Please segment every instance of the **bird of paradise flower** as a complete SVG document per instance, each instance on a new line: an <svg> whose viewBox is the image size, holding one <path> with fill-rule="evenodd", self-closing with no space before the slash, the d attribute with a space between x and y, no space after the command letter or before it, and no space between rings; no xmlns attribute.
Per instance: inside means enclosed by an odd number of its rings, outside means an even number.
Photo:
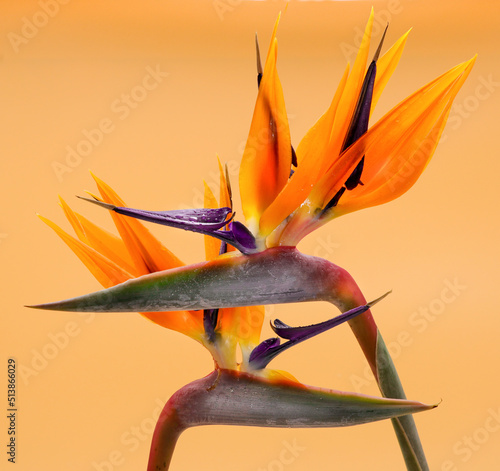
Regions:
<svg viewBox="0 0 500 471"><path fill-rule="evenodd" d="M295 247L304 236L338 216L396 199L413 185L427 165L437 145L455 97L470 72L475 58L456 66L409 96L369 128L369 117L400 58L408 35L404 35L382 56L382 38L372 61L367 65L373 18L372 10L352 71L347 67L329 107L294 150L291 142L283 93L276 68L277 56L277 20L263 69L258 52L258 95L238 178L246 225L235 220L229 180L221 162L219 202L205 185L205 209L150 212L129 208L109 186L94 176L101 196L89 200L110 210L120 237L101 229L60 201L66 216L79 239L74 238L44 218L106 289L88 295L33 307L58 310L104 312L137 312L161 326L184 333L206 347L214 357L215 372L182 388L169 400L158 422L153 438L148 470L167 469L179 434L188 427L205 424L304 427L344 426L391 418L408 469L422 470L429 469L411 414L434 407L408 400L370 309L380 298L368 304L352 277L343 269L323 259L301 254ZM269 369L268 364L283 351L344 322L349 323L369 363L384 399L304 386L288 373ZM343 314L319 324L293 328L277 319L271 325L277 337L259 342L264 315L264 304L325 300L337 306ZM138 219L205 234L206 261L187 267L157 240ZM240 348L242 361L236 360Z"/></svg>

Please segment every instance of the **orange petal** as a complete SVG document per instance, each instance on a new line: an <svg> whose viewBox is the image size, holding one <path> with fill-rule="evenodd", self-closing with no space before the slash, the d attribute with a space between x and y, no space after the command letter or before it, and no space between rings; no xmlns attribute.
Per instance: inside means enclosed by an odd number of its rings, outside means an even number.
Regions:
<svg viewBox="0 0 500 471"><path fill-rule="evenodd" d="M326 203L338 190L353 166L359 161L362 155L366 155L362 180L364 184L351 191L346 192L333 212L337 215L390 201L403 193L411 187L426 166L437 143L436 138L430 144L426 140L431 133L438 138L446 122L446 116L454 98L468 75L475 60L473 59L453 68L416 92L399 104L382 118L362 137L341 156L337 165L332 167L315 189L312 196L319 205ZM431 150L416 161L415 156L425 145ZM398 179L399 183L394 189L394 179ZM330 190L320 194L329 186Z"/></svg>
<svg viewBox="0 0 500 471"><path fill-rule="evenodd" d="M265 306L249 306L247 307L235 308L238 312L238 336L240 344L243 348L246 345L256 346L259 342L263 323L265 315Z"/></svg>
<svg viewBox="0 0 500 471"><path fill-rule="evenodd" d="M141 275L177 267L185 265L176 256L160 243L142 223L136 219L120 215L114 212L110 212L113 220L127 248L136 268L138 275ZM106 184L95 176L92 175L97 184L99 190L104 201L117 206L126 206L119 196Z"/></svg>
<svg viewBox="0 0 500 471"><path fill-rule="evenodd" d="M241 342L245 344L248 343L255 345L259 342L262 325L264 317L264 306L252 306L248 307L225 308L219 310L219 323L220 331L235 336Z"/></svg>
<svg viewBox="0 0 500 471"><path fill-rule="evenodd" d="M218 157L218 165L220 177L220 207L228 207L232 209L232 194L229 179L227 172L227 166L223 167Z"/></svg>
<svg viewBox="0 0 500 471"><path fill-rule="evenodd" d="M287 182L291 166L291 145L288 122L282 89L276 69L277 51L277 42L275 35L278 19L276 23L261 82L248 138L241 162L239 181L243 212L247 222L253 232L257 232L260 215L271 203Z"/></svg>
<svg viewBox="0 0 500 471"><path fill-rule="evenodd" d="M444 127L453 100L469 73L475 60L473 59L455 67L434 80L404 100L382 118L364 135L344 152L313 189L308 199L291 217L274 245L295 245L306 235L332 219L346 213L391 201L405 192L413 185L425 168L437 144ZM326 216L320 219L316 217L318 210L324 207L343 185L364 154L365 164L361 179L364 184L351 191L346 191L335 208Z"/></svg>
<svg viewBox="0 0 500 471"><path fill-rule="evenodd" d="M217 239L208 235L204 235L205 250L206 260L212 260L218 257L220 250L221 242ZM218 208L219 206L215 197L209 186L204 181L204 208Z"/></svg>
<svg viewBox="0 0 500 471"><path fill-rule="evenodd" d="M94 249L109 259L129 273L135 276L135 268L125 245L122 240L111 233L99 227L81 215L73 211L61 197L60 202L64 212L80 240Z"/></svg>
<svg viewBox="0 0 500 471"><path fill-rule="evenodd" d="M374 14L373 7L366 26L361 45L354 63L352 71L346 79L347 71L345 72L329 109L310 131L301 142L297 150L299 164L295 173L279 196L262 218L260 226L261 235L266 236L272 231L299 206L304 202L313 187L328 168L337 159L340 154L351 119L355 109L364 78L369 50Z"/></svg>
<svg viewBox="0 0 500 471"><path fill-rule="evenodd" d="M233 208L232 201L232 192L227 167L227 165L223 167L218 159L219 170L220 174L220 207L228 207ZM231 245L227 243L227 252L237 251L237 249ZM230 229L227 225L225 229Z"/></svg>
<svg viewBox="0 0 500 471"><path fill-rule="evenodd" d="M96 225L80 214L75 212L75 214L81 224L90 245L98 251L134 275L134 266L131 258L124 243L120 238Z"/></svg>
<svg viewBox="0 0 500 471"><path fill-rule="evenodd" d="M132 275L124 270L113 262L102 255L92 248L80 241L69 235L53 222L39 215L40 219L53 229L86 266L104 288L108 288L132 278Z"/></svg>
<svg viewBox="0 0 500 471"><path fill-rule="evenodd" d="M59 196L60 205L62 208L66 217L70 223L78 238L80 240L88 245L90 245L86 236L83 228L81 224L73 210L67 204L61 196Z"/></svg>
<svg viewBox="0 0 500 471"><path fill-rule="evenodd" d="M237 343L239 343L244 358L248 358L251 352L259 343L262 326L265 314L265 310L264 306L244 306L246 307L224 308L219 310L218 319L219 317L218 330L222 337L228 339L233 339L234 343L230 348L235 348Z"/></svg>
<svg viewBox="0 0 500 471"><path fill-rule="evenodd" d="M373 141L378 140L378 144L367 140L366 172L364 178L368 182L357 191L348 192L345 199L341 199L337 209L338 215L388 202L405 193L417 180L429 162L443 132L454 99L470 72L475 61L474 57L444 76L441 81L423 95L418 94L418 100L403 113L388 117L375 127ZM401 127L400 137L392 136L388 129L397 122ZM412 107L416 109L413 116L411 116Z"/></svg>
<svg viewBox="0 0 500 471"><path fill-rule="evenodd" d="M348 75L349 67L347 67L328 110L324 113L303 138L296 151L298 162L297 168L285 187L263 214L260 221L260 231L263 236L267 235L271 232L306 199L313 186L317 181L328 162L329 157L326 152L339 102L344 90Z"/></svg>
<svg viewBox="0 0 500 471"><path fill-rule="evenodd" d="M103 287L108 288L133 278L133 276L118 265L81 241L76 239L68 234L53 222L39 215L40 219L55 231L84 264ZM193 311L176 311L170 312L140 313L146 318L159 325L185 334L199 341L203 332L202 316L199 312Z"/></svg>
<svg viewBox="0 0 500 471"><path fill-rule="evenodd" d="M348 79L338 107L333 126L329 148L327 152L331 159L337 158L340 153L343 146L350 123L355 110L364 79L369 51L371 35L374 17L373 7L370 16L366 26L360 47L351 72Z"/></svg>
<svg viewBox="0 0 500 471"><path fill-rule="evenodd" d="M377 62L377 70L372 98L371 110L373 111L386 85L393 73L399 62L409 34L411 30L408 30Z"/></svg>
<svg viewBox="0 0 500 471"><path fill-rule="evenodd" d="M157 312L139 313L145 318L158 325L184 334L198 341L201 341L204 332L202 316L202 312L186 311L176 311L172 312Z"/></svg>

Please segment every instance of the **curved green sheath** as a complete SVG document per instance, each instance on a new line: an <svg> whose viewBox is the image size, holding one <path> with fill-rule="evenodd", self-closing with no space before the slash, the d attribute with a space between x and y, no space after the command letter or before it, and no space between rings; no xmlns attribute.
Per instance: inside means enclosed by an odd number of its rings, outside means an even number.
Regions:
<svg viewBox="0 0 500 471"><path fill-rule="evenodd" d="M153 437L148 467L148 471L155 471L168 469L177 439L184 430L190 427L204 425L235 425L269 427L305 428L340 427L361 424L414 413L431 409L435 406L404 400L381 398L310 387L287 381L271 381L232 370L217 370L206 377L188 384L174 394L165 406L159 418Z"/></svg>
<svg viewBox="0 0 500 471"><path fill-rule="evenodd" d="M138 312L190 310L313 301L326 301L335 305L343 312L365 304L365 299L359 288L347 271L323 259L302 254L293 247L276 247L251 255L238 255L146 275L97 292L63 301L33 306L33 308L70 311L111 312ZM386 397L406 398L396 370L370 311L369 310L352 319L349 323L368 361L382 393ZM409 416L402 419L393 419L393 424L409 471L424 471L429 470L413 419Z"/></svg>

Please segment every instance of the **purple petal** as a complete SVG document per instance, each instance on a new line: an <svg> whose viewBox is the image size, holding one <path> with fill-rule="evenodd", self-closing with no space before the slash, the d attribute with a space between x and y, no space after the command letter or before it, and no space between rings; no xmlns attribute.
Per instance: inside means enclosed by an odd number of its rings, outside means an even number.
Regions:
<svg viewBox="0 0 500 471"><path fill-rule="evenodd" d="M376 63L374 60L370 65L364 80L362 88L353 117L342 148L342 152L344 151L361 137L367 131L368 127L374 83L376 74ZM363 156L351 174L346 181L344 185L328 203L321 213L324 214L333 207L335 207L346 189L352 190L362 183L361 178L364 166L365 155Z"/></svg>
<svg viewBox="0 0 500 471"><path fill-rule="evenodd" d="M225 241L221 241L221 245L219 251L219 255L223 255L223 254L227 253L227 242Z"/></svg>
<svg viewBox="0 0 500 471"><path fill-rule="evenodd" d="M368 310L370 306L366 305L363 305L348 311L334 318L321 323L307 326L297 327L291 327L276 319L271 326L275 333L282 338L290 340L296 343L306 340L339 325Z"/></svg>
<svg viewBox="0 0 500 471"><path fill-rule="evenodd" d="M227 207L215 209L192 209L165 211L148 211L122 207L114 207L113 210L120 214L155 223L184 229L196 232L219 229L228 223L227 216L231 213L231 209Z"/></svg>
<svg viewBox="0 0 500 471"><path fill-rule="evenodd" d="M216 339L216 332L215 330L217 325L219 309L205 309L203 316L203 322L205 333L211 343L214 343Z"/></svg>
<svg viewBox="0 0 500 471"><path fill-rule="evenodd" d="M231 230L230 231L233 236L235 241L242 247L249 249L256 249L256 244L255 239L251 232L241 223L237 221L232 221L230 225Z"/></svg>
<svg viewBox="0 0 500 471"><path fill-rule="evenodd" d="M374 84L377 71L376 65L388 27L386 27L374 57L366 73L355 110L347 133L343 145L342 151L345 150L357 140L367 131L370 114L373 91ZM346 183L347 190L350 190L357 186L361 172L357 175L358 167L362 166L360 161L360 163ZM356 183L354 177L358 177Z"/></svg>
<svg viewBox="0 0 500 471"><path fill-rule="evenodd" d="M271 323L271 326L275 332L276 334L276 328L286 329L291 327L280 320L279 319L275 319L274 322L274 327ZM281 336L279 337L286 338L288 338L287 337L279 335Z"/></svg>
<svg viewBox="0 0 500 471"><path fill-rule="evenodd" d="M256 244L255 239L248 229L242 224L238 222L231 222L234 214L228 219L228 217L232 212L231 208L226 207L214 209L194 209L163 211L148 211L116 206L96 200L80 197L80 198L93 203L120 214L150 222L208 235L230 244L245 254L256 252ZM232 229L228 231L221 229L229 224ZM221 251L225 249L221 246Z"/></svg>
<svg viewBox="0 0 500 471"><path fill-rule="evenodd" d="M151 222L209 235L232 245L243 253L247 254L255 251L256 245L255 239L248 229L240 222L230 222L232 218L226 219L231 212L231 209L227 207L216 209L200 209L169 211L157 212L118 207L112 208L117 213ZM220 230L229 223L231 228L229 231Z"/></svg>
<svg viewBox="0 0 500 471"><path fill-rule="evenodd" d="M270 339L263 342L254 349L250 355L249 362L253 368L258 369L265 368L269 362L282 352L291 347L352 319L366 311L372 306L387 296L390 293L387 293L371 302L348 311L334 318L321 323L308 326L298 327L291 327L284 323L277 318L274 322L274 326L271 322L271 327L278 336L288 340L285 344L280 344L278 339ZM269 342L274 340L274 343Z"/></svg>
<svg viewBox="0 0 500 471"><path fill-rule="evenodd" d="M373 89L376 73L376 63L374 60L370 65L366 74L351 123L343 145L342 151L346 150L351 145L367 131L373 93Z"/></svg>
<svg viewBox="0 0 500 471"><path fill-rule="evenodd" d="M249 358L249 362L252 366L260 362L268 356L271 351L280 345L280 338L271 338L262 342L256 347L252 351ZM259 367L255 369L260 369ZM260 367L262 368L266 366Z"/></svg>

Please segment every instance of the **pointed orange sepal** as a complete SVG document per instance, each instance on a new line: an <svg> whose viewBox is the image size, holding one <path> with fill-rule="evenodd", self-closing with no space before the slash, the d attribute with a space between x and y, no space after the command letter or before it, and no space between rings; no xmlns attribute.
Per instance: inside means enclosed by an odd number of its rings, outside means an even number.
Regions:
<svg viewBox="0 0 500 471"><path fill-rule="evenodd" d="M298 166L294 173L283 190L266 210L260 219L260 231L262 235L267 236L298 207L302 204L321 175L323 168L328 165L328 156L326 152L339 102L345 87L348 76L349 67L347 67L328 110L324 113L303 138L296 151L298 162Z"/></svg>
<svg viewBox="0 0 500 471"><path fill-rule="evenodd" d="M233 208L232 199L232 193L231 186L227 169L227 165L223 167L219 159L218 160L218 164L220 176L220 207L228 207ZM227 244L226 252L233 252L238 250L231 245ZM229 226L226 226L226 230L229 230Z"/></svg>
<svg viewBox="0 0 500 471"><path fill-rule="evenodd" d="M208 235L204 235L205 252L206 260L212 260L218 257L220 251L221 241L213 237ZM208 184L204 181L204 207L212 209L214 208L218 208L219 206L215 197Z"/></svg>
<svg viewBox="0 0 500 471"><path fill-rule="evenodd" d="M53 222L39 215L40 219L53 229L56 233L68 246L77 256L94 276L103 287L108 288L133 278L132 275L98 252L81 241L76 239L68 234Z"/></svg>
<svg viewBox="0 0 500 471"><path fill-rule="evenodd" d="M451 69L420 89L404 100L383 117L335 161L312 190L307 200L293 215L279 236L279 245L295 245L306 235L335 217L357 210L389 202L406 192L416 181L427 165L438 143L446 122L453 100L470 72L475 58ZM361 159L365 155L365 163L361 180L363 184L343 194L338 203L328 214L318 219L319 211L336 195Z"/></svg>
<svg viewBox="0 0 500 471"><path fill-rule="evenodd" d="M260 216L275 198L285 185L289 177L291 165L291 143L283 92L276 68L277 54L277 41L275 37L279 17L276 23L261 82L248 138L241 163L239 180L243 212L247 222L252 231L257 232Z"/></svg>
<svg viewBox="0 0 500 471"><path fill-rule="evenodd" d="M60 203L66 217L72 226L77 236L80 240L94 249L134 276L138 276L131 258L123 241L111 233L101 228L90 221L83 216L73 211L65 201L60 196Z"/></svg>
<svg viewBox="0 0 500 471"><path fill-rule="evenodd" d="M56 233L68 246L83 263L91 273L103 287L108 288L133 278L135 277L113 261L109 259L104 255L80 240L78 240L68 234L57 225L51 221L39 215L40 219L53 229ZM196 311L178 311L172 312L139 313L149 320L163 327L180 332L191 337L199 342L203 333L202 315ZM69 206L65 205L71 216L72 211ZM77 221L72 217L72 224L76 224ZM84 234L80 231L80 235Z"/></svg>
<svg viewBox="0 0 500 471"><path fill-rule="evenodd" d="M221 163L219 158L217 158L218 162L220 186L220 207L228 207L232 208L232 195L231 188L228 175L227 174L227 166L223 167Z"/></svg>
<svg viewBox="0 0 500 471"><path fill-rule="evenodd" d="M403 52L409 34L411 30L410 29L394 43L394 45L381 57L377 60L377 70L371 104L371 112L374 109L385 87L397 66Z"/></svg>
<svg viewBox="0 0 500 471"><path fill-rule="evenodd" d="M352 159L363 147L366 155L365 166L362 178L364 185L344 194L334 212L339 215L388 202L405 193L417 180L427 165L435 150L443 131L454 99L470 72L476 57L450 70L406 99L387 114L360 140L359 147L351 151Z"/></svg>
<svg viewBox="0 0 500 471"><path fill-rule="evenodd" d="M176 256L160 243L142 223L136 219L120 215L111 211L111 215L119 233L126 246L140 276L141 275L177 267L185 265ZM94 175L92 175L95 180L104 202L119 206L126 206L119 196L105 183Z"/></svg>
<svg viewBox="0 0 500 471"><path fill-rule="evenodd" d="M261 235L267 236L298 207L304 202L313 187L332 163L339 155L356 105L363 81L369 52L370 40L374 17L373 8L365 29L361 45L351 72L348 76L348 67L345 71L329 109L318 121L305 136L297 149L298 168L284 189L266 211L263 215L260 224Z"/></svg>

